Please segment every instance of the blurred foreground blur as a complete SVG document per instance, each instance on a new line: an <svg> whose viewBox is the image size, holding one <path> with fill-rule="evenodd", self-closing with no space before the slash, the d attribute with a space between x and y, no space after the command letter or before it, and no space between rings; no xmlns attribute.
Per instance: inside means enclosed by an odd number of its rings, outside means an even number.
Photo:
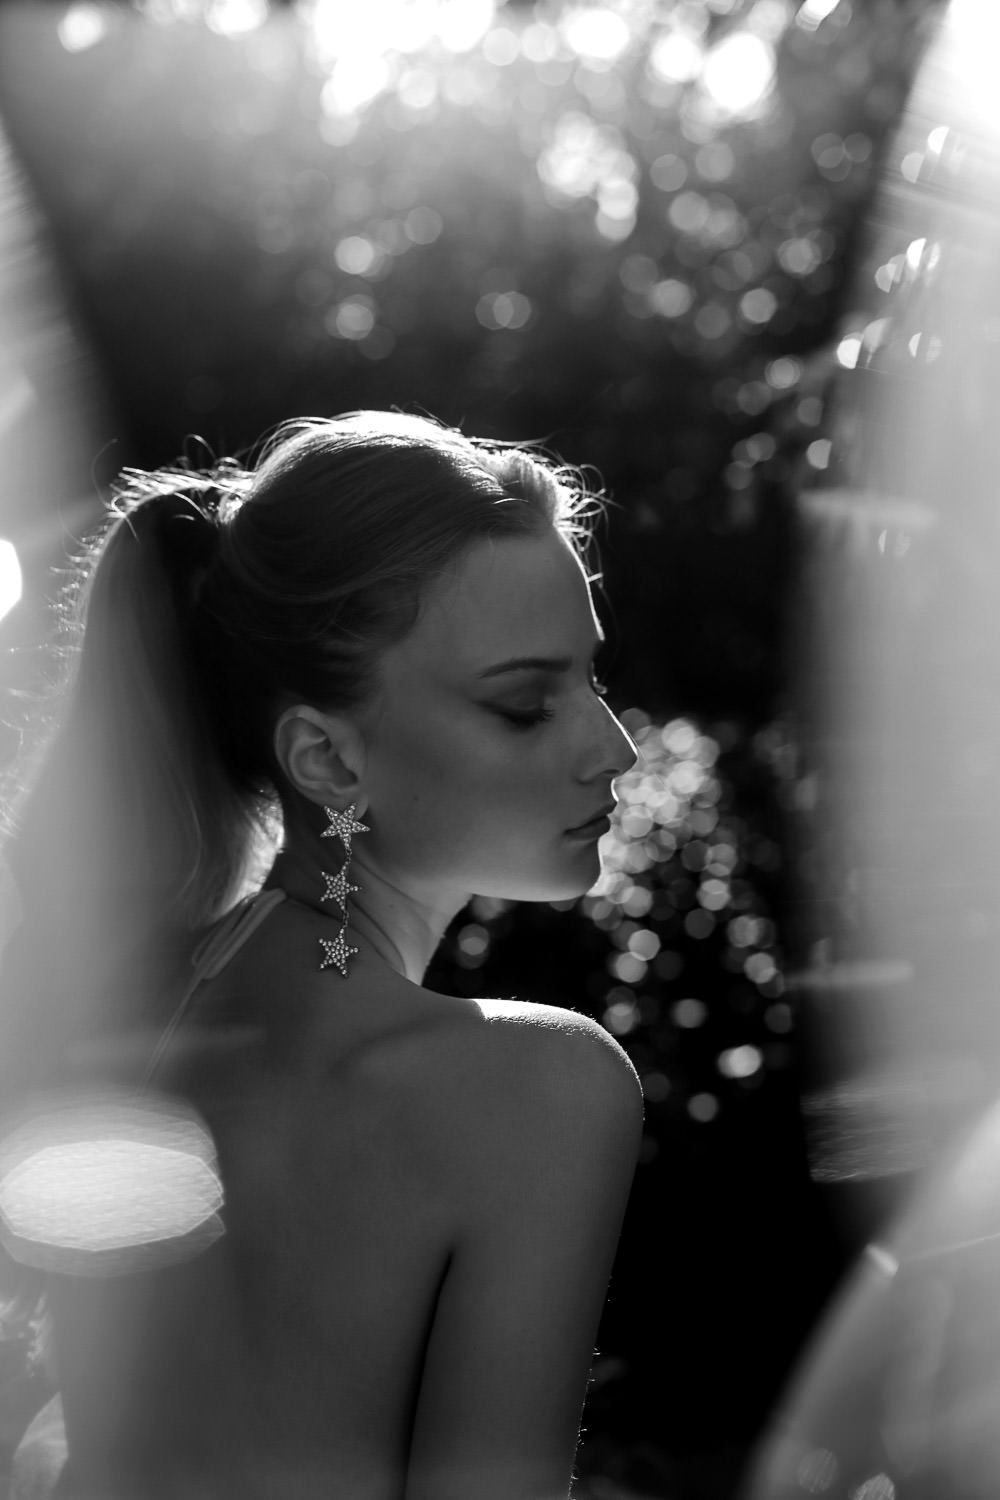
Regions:
<svg viewBox="0 0 1000 1500"><path fill-rule="evenodd" d="M917 1497L986 1500L1000 1485L996 1374L1000 1367L1000 1199L998 944L1000 940L1000 613L996 411L1000 394L1000 110L989 63L1000 45L1000 14L971 0L955 0L918 76L870 223L852 307L841 330L830 461L822 483L801 496L808 533L802 612L809 626L800 663L803 779L799 943L808 963L797 976L807 1071L804 1104L814 1177L840 1184L848 1203L852 1184L910 1181L904 1207L887 1216L900 1194L884 1188L876 1231L789 1386L747 1492L760 1500L815 1494L870 1500Z"/></svg>

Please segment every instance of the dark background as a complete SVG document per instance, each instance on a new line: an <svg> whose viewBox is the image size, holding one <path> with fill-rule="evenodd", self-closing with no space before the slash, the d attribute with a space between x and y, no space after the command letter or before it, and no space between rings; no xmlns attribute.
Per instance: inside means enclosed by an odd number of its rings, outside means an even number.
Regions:
<svg viewBox="0 0 1000 1500"><path fill-rule="evenodd" d="M329 9L150 3L145 6L0 6L0 330L7 331L5 376L34 395L0 423L6 474L2 526L21 554L26 596L1 627L9 727L17 722L16 692L36 681L51 577L122 467L245 450L284 417L399 404L492 437L537 439L599 478L614 500L602 529L611 701L643 743L603 888L570 909L476 903L449 934L430 981L466 993L515 993L581 1008L605 1022L631 1054L648 1088L647 1132L595 1368L581 1472L593 1498L727 1496L809 1329L849 1258L909 1183L909 1171L817 1174L801 1101L825 1059L803 1018L796 977L826 933L824 911L809 901L800 825L808 809L795 678L805 542L796 496L826 469L836 333L858 298L856 268L872 237L870 216L915 72L941 7L926 0L675 0L655 6L501 5L465 51L354 32ZM706 60L750 36L729 88L707 86ZM372 56L388 61L381 90L357 102ZM771 64L773 80L756 101L746 78Z"/></svg>

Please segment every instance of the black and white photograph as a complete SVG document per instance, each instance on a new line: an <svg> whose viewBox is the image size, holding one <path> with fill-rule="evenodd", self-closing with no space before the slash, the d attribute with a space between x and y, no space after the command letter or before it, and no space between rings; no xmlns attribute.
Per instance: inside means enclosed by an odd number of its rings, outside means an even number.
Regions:
<svg viewBox="0 0 1000 1500"><path fill-rule="evenodd" d="M1000 1473L1000 7L994 0L0 0L0 1497L19 1500L997 1500Z"/></svg>

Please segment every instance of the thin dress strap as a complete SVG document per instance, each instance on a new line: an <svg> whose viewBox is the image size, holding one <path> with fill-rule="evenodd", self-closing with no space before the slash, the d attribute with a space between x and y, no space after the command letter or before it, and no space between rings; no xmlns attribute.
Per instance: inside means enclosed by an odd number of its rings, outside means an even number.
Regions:
<svg viewBox="0 0 1000 1500"><path fill-rule="evenodd" d="M264 920L286 897L282 888L263 889L239 904L216 925L195 949L191 958L194 972L172 1016L161 1034L142 1079L138 1092L143 1092L149 1085L155 1072L186 1014L197 989L203 982L216 977Z"/></svg>

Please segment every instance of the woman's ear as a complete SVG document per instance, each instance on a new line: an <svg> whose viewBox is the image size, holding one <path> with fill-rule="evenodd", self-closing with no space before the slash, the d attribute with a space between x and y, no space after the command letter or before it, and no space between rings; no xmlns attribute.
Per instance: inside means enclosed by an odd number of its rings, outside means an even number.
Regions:
<svg viewBox="0 0 1000 1500"><path fill-rule="evenodd" d="M320 805L352 803L364 811L363 781L366 761L363 737L355 724L341 716L326 714L308 705L296 705L283 712L275 726L273 742L277 761L289 784L309 801Z"/></svg>

